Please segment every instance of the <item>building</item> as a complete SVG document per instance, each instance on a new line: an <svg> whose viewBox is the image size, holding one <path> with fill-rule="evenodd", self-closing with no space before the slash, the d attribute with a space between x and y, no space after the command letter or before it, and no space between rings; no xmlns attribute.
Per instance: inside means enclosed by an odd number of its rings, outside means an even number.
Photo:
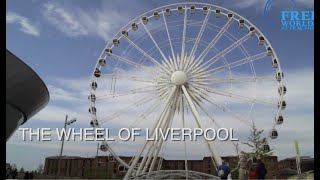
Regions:
<svg viewBox="0 0 320 180"><path fill-rule="evenodd" d="M14 132L19 126L23 124L34 115L44 108L49 102L49 94L48 90L46 86L39 76L27 65L21 60L12 53L6 49L6 139L7 141Z"/></svg>
<svg viewBox="0 0 320 180"><path fill-rule="evenodd" d="M288 179L290 177L294 176L298 174L297 171L290 168L285 168L280 170L279 171L279 172L277 176L278 179Z"/></svg>
<svg viewBox="0 0 320 180"><path fill-rule="evenodd" d="M301 172L306 172L312 170L314 170L314 158L312 158L308 156L301 156L300 159L300 164ZM288 168L296 171L297 169L296 161L296 157L290 157L292 158L287 158L280 161L279 160L278 167L279 165L279 170L285 169L289 169Z"/></svg>
<svg viewBox="0 0 320 180"><path fill-rule="evenodd" d="M62 177L87 178L123 178L126 172L126 169L116 161L112 159L107 156L100 156L84 158L85 157L71 156L63 156L61 162L60 171ZM216 173L215 166L213 165L210 157L204 157L203 159L195 160L188 160L188 170L196 171L214 175L218 175ZM44 174L54 177L57 172L59 156L53 156L45 158ZM263 159L263 161L266 165L268 173L266 178L271 178L278 173L277 156L268 156ZM162 169L165 170L167 169L184 170L185 166L185 160L171 160L163 159L162 164ZM229 156L225 157L221 157L228 162L231 169L235 169L237 165L238 161L238 156ZM128 163L133 158L131 157L122 156L121 158ZM234 171L232 174L232 176L235 180L238 176L238 171Z"/></svg>

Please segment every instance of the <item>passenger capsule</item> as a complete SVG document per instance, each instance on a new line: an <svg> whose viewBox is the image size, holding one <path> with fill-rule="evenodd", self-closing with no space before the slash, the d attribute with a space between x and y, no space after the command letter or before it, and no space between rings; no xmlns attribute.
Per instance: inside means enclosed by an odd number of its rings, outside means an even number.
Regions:
<svg viewBox="0 0 320 180"><path fill-rule="evenodd" d="M116 46L118 46L120 42L119 41L118 39L113 39L113 44Z"/></svg>
<svg viewBox="0 0 320 180"><path fill-rule="evenodd" d="M196 9L195 5L191 5L190 8L190 10L191 14L195 14L196 10Z"/></svg>
<svg viewBox="0 0 320 180"><path fill-rule="evenodd" d="M92 82L91 84L91 88L94 90L96 90L97 86L97 83L96 82Z"/></svg>
<svg viewBox="0 0 320 180"><path fill-rule="evenodd" d="M259 36L258 39L258 44L261 45L265 43L265 40L263 36Z"/></svg>
<svg viewBox="0 0 320 180"><path fill-rule="evenodd" d="M160 16L158 12L156 10L153 14L154 19L159 20Z"/></svg>
<svg viewBox="0 0 320 180"><path fill-rule="evenodd" d="M109 57L112 53L112 49L108 48L106 48L105 51Z"/></svg>
<svg viewBox="0 0 320 180"><path fill-rule="evenodd" d="M92 114L96 114L96 108L92 106L92 107L89 108L89 113Z"/></svg>
<svg viewBox="0 0 320 180"><path fill-rule="evenodd" d="M278 108L281 108L283 111L286 107L286 102L284 101L279 101L278 104Z"/></svg>
<svg viewBox="0 0 320 180"><path fill-rule="evenodd" d="M103 144L101 145L100 146L100 150L105 152L108 151L107 146Z"/></svg>
<svg viewBox="0 0 320 180"><path fill-rule="evenodd" d="M131 25L133 30L136 31L138 29L138 25L136 23L132 23L132 25Z"/></svg>
<svg viewBox="0 0 320 180"><path fill-rule="evenodd" d="M115 162L115 159L113 155L109 154L108 159L109 162Z"/></svg>
<svg viewBox="0 0 320 180"><path fill-rule="evenodd" d="M165 11L165 15L170 16L171 15L171 11L170 8L166 8Z"/></svg>
<svg viewBox="0 0 320 180"><path fill-rule="evenodd" d="M181 14L183 13L183 7L179 6L178 8L177 6L178 13Z"/></svg>
<svg viewBox="0 0 320 180"><path fill-rule="evenodd" d="M270 137L272 139L276 139L278 137L278 133L275 129L271 132Z"/></svg>
<svg viewBox="0 0 320 180"><path fill-rule="evenodd" d="M90 94L92 95L89 95L88 99L92 102L95 102L96 98L95 94Z"/></svg>
<svg viewBox="0 0 320 180"><path fill-rule="evenodd" d="M279 115L281 116L279 116L275 118L276 122L278 125L282 124L284 120L283 117L284 116Z"/></svg>
<svg viewBox="0 0 320 180"><path fill-rule="evenodd" d="M274 68L278 68L278 63L277 59L274 58L272 61L272 67Z"/></svg>
<svg viewBox="0 0 320 180"><path fill-rule="evenodd" d="M100 77L101 75L101 71L97 68L96 67L94 74L95 77Z"/></svg>
<svg viewBox="0 0 320 180"><path fill-rule="evenodd" d="M206 14L204 15L208 14L208 10L209 11L207 6L205 6L201 9L203 9L203 14Z"/></svg>
<svg viewBox="0 0 320 180"><path fill-rule="evenodd" d="M284 76L283 72L277 72L276 75L276 80L280 82L283 78Z"/></svg>
<svg viewBox="0 0 320 180"><path fill-rule="evenodd" d="M99 58L99 64L102 66L104 66L106 62L105 59L101 58L100 60Z"/></svg>
<svg viewBox="0 0 320 180"><path fill-rule="evenodd" d="M254 27L250 27L249 29L249 33L252 37L255 33L255 28Z"/></svg>
<svg viewBox="0 0 320 180"><path fill-rule="evenodd" d="M271 47L267 47L267 55L269 56L273 55L273 52Z"/></svg>
<svg viewBox="0 0 320 180"><path fill-rule="evenodd" d="M99 125L97 120L91 120L90 123L91 126L94 127L98 127L98 125Z"/></svg>
<svg viewBox="0 0 320 180"><path fill-rule="evenodd" d="M148 19L145 15L143 18L142 16L142 21L144 25L147 25L148 23Z"/></svg>
<svg viewBox="0 0 320 180"><path fill-rule="evenodd" d="M270 151L270 146L268 144L264 144L263 147L263 151L266 153Z"/></svg>
<svg viewBox="0 0 320 180"><path fill-rule="evenodd" d="M215 11L216 15L216 17L220 17L221 15L221 10L220 9L216 9Z"/></svg>
<svg viewBox="0 0 320 180"><path fill-rule="evenodd" d="M128 32L125 30L123 30L122 33L123 36L127 37L128 36Z"/></svg>
<svg viewBox="0 0 320 180"><path fill-rule="evenodd" d="M285 88L287 87L283 85L279 87L278 90L279 95L282 95L286 94L287 89Z"/></svg>
<svg viewBox="0 0 320 180"><path fill-rule="evenodd" d="M239 23L239 27L242 28L244 27L244 21L245 20L241 19L237 22Z"/></svg>

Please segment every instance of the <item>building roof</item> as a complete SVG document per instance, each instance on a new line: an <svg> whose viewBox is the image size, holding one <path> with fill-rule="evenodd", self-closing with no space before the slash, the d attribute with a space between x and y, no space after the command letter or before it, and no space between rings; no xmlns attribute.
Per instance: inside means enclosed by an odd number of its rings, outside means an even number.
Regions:
<svg viewBox="0 0 320 180"><path fill-rule="evenodd" d="M300 156L300 161L314 161L314 158L312 158L309 156ZM295 161L296 159L296 157L289 157L291 158L286 158L279 161L279 162L286 161L292 161L290 160Z"/></svg>
<svg viewBox="0 0 320 180"><path fill-rule="evenodd" d="M20 59L8 50L6 50L6 103L11 105L22 111L25 121L30 118L44 108L48 103L50 98L49 93L47 87L40 77L26 64Z"/></svg>
<svg viewBox="0 0 320 180"><path fill-rule="evenodd" d="M62 159L79 159L84 157L76 156L62 156ZM57 159L61 156L48 156L50 157L46 157L46 159Z"/></svg>
<svg viewBox="0 0 320 180"><path fill-rule="evenodd" d="M294 170L289 168L287 168L279 170L278 174L281 175L297 175L298 174L297 171Z"/></svg>

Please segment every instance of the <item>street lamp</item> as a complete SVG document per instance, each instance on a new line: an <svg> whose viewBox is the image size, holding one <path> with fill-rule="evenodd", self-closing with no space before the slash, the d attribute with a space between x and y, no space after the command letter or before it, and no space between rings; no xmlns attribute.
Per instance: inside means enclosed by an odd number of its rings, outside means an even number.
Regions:
<svg viewBox="0 0 320 180"><path fill-rule="evenodd" d="M58 169L57 173L59 177L60 175L61 162L63 149L64 143L65 135L63 132L62 143L60 153L60 155L58 165ZM74 118L68 121L68 115L66 115L64 126L64 129L66 129L66 125L69 125L75 122L76 122L76 120L78 119Z"/></svg>

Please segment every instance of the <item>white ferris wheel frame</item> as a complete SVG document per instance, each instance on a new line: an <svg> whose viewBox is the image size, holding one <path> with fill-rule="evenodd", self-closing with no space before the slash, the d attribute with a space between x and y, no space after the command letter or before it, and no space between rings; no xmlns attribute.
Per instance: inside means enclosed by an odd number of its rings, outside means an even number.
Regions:
<svg viewBox="0 0 320 180"><path fill-rule="evenodd" d="M131 40L121 34L124 29L129 33L132 29L131 24L135 23L145 28L151 39L152 36L143 23L141 18L145 16L150 20L153 16L153 12L158 11L159 15L163 17L168 36L168 38L171 48L174 62L175 57L171 42L164 10L166 8L170 8L171 11L178 11L177 7L182 6L184 14L184 22L182 50L181 56L184 55L186 40L186 32L187 12L190 11L190 6L194 5L196 11L203 11L202 6L207 6L209 12L203 22L207 22L207 17L217 9L221 10L221 15L228 16L229 13L233 14L232 19L227 22L225 26L221 28L220 32L213 38L218 42L220 36L230 32L226 31L230 24L235 21L244 20L243 27L248 28L253 27L255 31L254 34L256 37L263 36L265 41L263 44L266 48L271 47L272 53L271 57L278 60L278 65L276 73L282 73L280 62L278 57L271 44L258 28L245 18L234 12L225 8L207 3L193 2L186 2L182 3L175 3L155 8L136 17L120 29L113 37L105 47L99 57L95 66L95 68L100 70L102 66L100 65L99 60L103 59L106 60L108 55L105 49L111 49L115 46L111 40L116 39L120 40L123 38L127 39L130 43ZM146 170L142 166L136 167L142 153L147 144L147 141L141 148L137 156L134 157L130 164L121 159L111 147L110 148L105 140L104 142L110 153L118 162L128 169L125 179L135 176L146 177L154 176L155 174L159 175L159 173L155 173L153 170L155 159L153 159L149 173L146 174ZM187 90L184 85L180 86L185 95L189 106L199 126L202 128L202 126L199 114ZM217 165L221 164L221 158L214 148L213 144L207 143L213 157L213 162ZM279 104L284 102L284 84L282 74L280 74L281 76L279 83L279 87L282 87L279 100ZM246 63L252 63L254 59L252 55L244 59ZM282 108L278 106L278 110L276 114L276 118L281 117ZM269 134L266 138L268 140L271 134L272 130L274 130L278 122L275 121ZM148 55L131 41L131 43L134 47L145 55ZM167 59L160 49L156 42L155 44L165 61ZM191 175L193 173L186 168L185 173L183 171L179 174L185 174L188 178L188 171ZM208 50L213 49L215 43L210 42ZM194 45L198 47L200 38L197 38ZM95 107L95 102L90 101L90 108ZM224 58L223 53L220 52L218 59ZM92 82L96 82L97 77L93 75ZM169 100L173 97L175 87L171 93ZM95 93L95 89L90 88L91 95ZM197 37L202 36L200 34L204 26L203 24ZM91 114L92 120L96 119L95 114ZM117 58L124 61L127 59L118 56ZM165 171L172 173L179 173L179 171ZM160 67L163 66L157 62L153 62ZM194 56L194 46L191 52ZM165 113L168 117L170 113ZM149 161L144 159L141 161ZM241 42L240 40L240 45L242 46ZM164 127L168 127L168 124ZM171 7L175 6L175 8ZM231 48L229 47L225 49ZM95 73L95 69L93 73Z"/></svg>

